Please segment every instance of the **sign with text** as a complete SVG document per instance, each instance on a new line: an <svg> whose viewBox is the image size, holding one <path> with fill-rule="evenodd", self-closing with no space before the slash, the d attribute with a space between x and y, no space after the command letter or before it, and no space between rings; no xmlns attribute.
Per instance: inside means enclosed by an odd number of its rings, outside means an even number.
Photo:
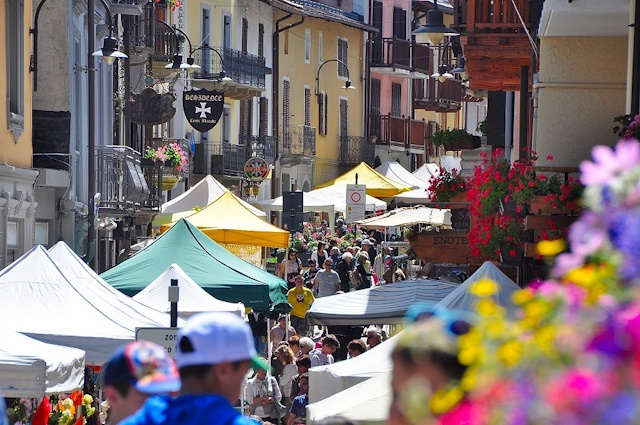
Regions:
<svg viewBox="0 0 640 425"><path fill-rule="evenodd" d="M452 217L451 215L452 228L459 230L470 230L470 214L468 208L452 208L451 211Z"/></svg>
<svg viewBox="0 0 640 425"><path fill-rule="evenodd" d="M366 185L348 184L346 192L346 214L345 218L348 223L358 220L361 220L365 218L366 192Z"/></svg>
<svg viewBox="0 0 640 425"><path fill-rule="evenodd" d="M439 232L422 232L410 238L411 249L416 254L417 258L435 263L445 263L466 264L470 263L472 257L470 252L468 238L468 231L462 230L454 230L446 231L444 230Z"/></svg>
<svg viewBox="0 0 640 425"><path fill-rule="evenodd" d="M168 327L166 328L136 328L136 341L148 341L153 342L165 348L170 357L176 359L177 343L177 339L178 327Z"/></svg>
<svg viewBox="0 0 640 425"><path fill-rule="evenodd" d="M258 246L247 245L229 244L220 243L220 245L226 249L233 254L245 261L261 269L262 264L261 257L261 248Z"/></svg>
<svg viewBox="0 0 640 425"><path fill-rule="evenodd" d="M212 91L204 89L199 90L191 90L183 92L183 105L184 113L188 121L195 130L202 132L206 132L212 129L218 122L222 114L224 106L224 92Z"/></svg>

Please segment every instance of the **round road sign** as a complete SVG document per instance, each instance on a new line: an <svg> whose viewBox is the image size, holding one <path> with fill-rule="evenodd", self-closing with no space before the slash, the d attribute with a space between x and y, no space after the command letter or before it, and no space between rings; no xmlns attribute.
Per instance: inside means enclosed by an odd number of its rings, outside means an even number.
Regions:
<svg viewBox="0 0 640 425"><path fill-rule="evenodd" d="M245 177L249 180L255 182L261 182L265 180L268 175L269 171L269 166L267 162L262 158L258 157L254 157L249 159L245 164L244 169Z"/></svg>
<svg viewBox="0 0 640 425"><path fill-rule="evenodd" d="M361 199L361 196L359 192L353 192L351 195L351 199L354 203L358 203Z"/></svg>

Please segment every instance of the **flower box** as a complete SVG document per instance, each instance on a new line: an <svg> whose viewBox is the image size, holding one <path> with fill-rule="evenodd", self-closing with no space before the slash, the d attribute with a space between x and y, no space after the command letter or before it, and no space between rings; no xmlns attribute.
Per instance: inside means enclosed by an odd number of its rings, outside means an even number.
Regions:
<svg viewBox="0 0 640 425"><path fill-rule="evenodd" d="M539 195L530 201L529 208L530 213L542 215L573 215L578 213L580 208L576 205L570 207L559 203L550 199L545 195Z"/></svg>

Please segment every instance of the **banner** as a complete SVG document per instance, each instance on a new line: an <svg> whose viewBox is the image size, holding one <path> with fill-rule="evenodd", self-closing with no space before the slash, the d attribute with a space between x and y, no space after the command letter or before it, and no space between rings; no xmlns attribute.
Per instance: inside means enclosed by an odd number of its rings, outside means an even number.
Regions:
<svg viewBox="0 0 640 425"><path fill-rule="evenodd" d="M202 132L206 132L212 129L218 122L222 114L224 106L224 92L212 91L204 89L199 90L191 90L183 92L183 105L184 113L188 121L195 130Z"/></svg>
<svg viewBox="0 0 640 425"><path fill-rule="evenodd" d="M261 249L259 246L246 245L232 244L226 244L220 243L220 245L238 257L247 262L257 267L262 268Z"/></svg>

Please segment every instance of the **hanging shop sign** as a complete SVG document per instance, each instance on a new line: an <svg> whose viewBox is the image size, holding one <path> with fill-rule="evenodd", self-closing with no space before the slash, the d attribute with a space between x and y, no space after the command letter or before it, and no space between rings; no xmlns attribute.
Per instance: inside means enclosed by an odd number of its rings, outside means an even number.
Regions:
<svg viewBox="0 0 640 425"><path fill-rule="evenodd" d="M258 157L251 157L245 164L244 169L245 177L249 180L253 182L260 182L264 181L267 177L269 173L269 166L267 162L262 158Z"/></svg>
<svg viewBox="0 0 640 425"><path fill-rule="evenodd" d="M191 90L183 92L183 107L186 118L193 128L201 132L206 132L212 129L218 122L222 114L224 106L224 92L212 91L204 89L198 90Z"/></svg>

